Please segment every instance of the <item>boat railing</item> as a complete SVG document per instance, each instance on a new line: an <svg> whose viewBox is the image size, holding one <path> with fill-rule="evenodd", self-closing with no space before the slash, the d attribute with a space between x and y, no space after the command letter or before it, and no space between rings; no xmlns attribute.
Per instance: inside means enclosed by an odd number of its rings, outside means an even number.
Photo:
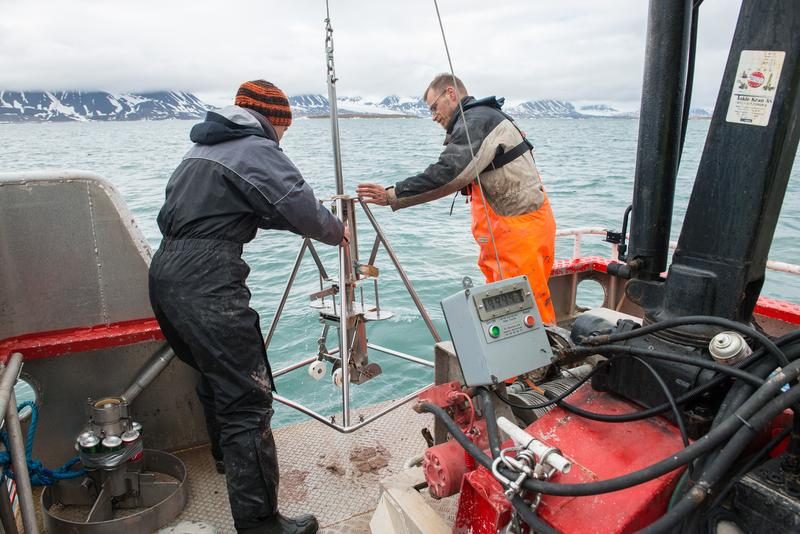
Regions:
<svg viewBox="0 0 800 534"><path fill-rule="evenodd" d="M608 231L601 227L579 227L573 228L557 230L556 234L556 238L573 237L573 251L571 259L576 259L582 257L583 236L606 236ZM800 275L800 265L797 265L779 261L767 260L766 269L778 272ZM609 243L611 251L611 259L615 261L619 261L619 252L618 245L614 243ZM677 241L670 241L669 248L674 251L677 247Z"/></svg>
<svg viewBox="0 0 800 534"><path fill-rule="evenodd" d="M4 414L3 425L7 433L9 452L15 476L16 492L18 496L24 529L27 534L38 534L38 528L35 513L35 505L32 490L31 480L28 471L26 455L14 386L17 382L22 368L23 356L18 352L11 355L7 363L0 372L0 414ZM0 518L5 532L17 532L16 524L9 492L5 477L0 485Z"/></svg>
<svg viewBox="0 0 800 534"><path fill-rule="evenodd" d="M609 263L619 261L619 248L617 244L605 241L607 230L601 227L579 227L557 230L556 235L557 240L572 239L572 257L557 257L549 282L558 323L568 323L585 307L599 306L616 310L641 318L643 311L639 306L627 299L625 292L627 281L608 274L607 267ZM800 317L800 306L762 296L756 308L756 313L791 322ZM769 271L800 275L800 265L770 260L765 266ZM585 254L584 250L588 236L597 239L608 247L608 253L597 253L595 248L592 254ZM677 242L673 241L669 245L671 250L677 249Z"/></svg>

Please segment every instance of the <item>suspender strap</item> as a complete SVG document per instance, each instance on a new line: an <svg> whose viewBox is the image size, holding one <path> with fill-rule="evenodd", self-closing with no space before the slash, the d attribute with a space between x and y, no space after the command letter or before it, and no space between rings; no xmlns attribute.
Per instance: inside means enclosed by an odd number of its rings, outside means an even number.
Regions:
<svg viewBox="0 0 800 534"><path fill-rule="evenodd" d="M507 152L499 153L481 173L491 170L496 170L513 161L527 152L532 151L533 145L526 139L524 137L522 142Z"/></svg>

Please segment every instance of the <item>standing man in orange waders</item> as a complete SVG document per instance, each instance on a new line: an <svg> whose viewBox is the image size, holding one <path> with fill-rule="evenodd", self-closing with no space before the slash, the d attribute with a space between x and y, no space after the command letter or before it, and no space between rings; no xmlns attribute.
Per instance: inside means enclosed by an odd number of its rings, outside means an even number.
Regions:
<svg viewBox="0 0 800 534"><path fill-rule="evenodd" d="M543 321L547 323L556 322L547 280L553 264L556 227L552 211L531 153L532 146L511 119L501 111L503 100L491 97L478 100L468 95L464 83L450 74L440 74L430 83L423 96L435 121L446 129L445 148L438 160L419 174L403 180L388 188L377 184L359 184L356 193L370 203L389 206L396 210L441 198L461 190L471 198L473 234L480 248L479 265L488 282L527 274ZM476 178L476 170L480 170L480 188ZM471 164L474 153L475 165Z"/></svg>

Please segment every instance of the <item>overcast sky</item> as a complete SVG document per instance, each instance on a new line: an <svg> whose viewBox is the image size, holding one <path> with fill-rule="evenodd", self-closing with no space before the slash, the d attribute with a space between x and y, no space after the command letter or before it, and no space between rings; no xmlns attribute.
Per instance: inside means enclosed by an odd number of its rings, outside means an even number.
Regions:
<svg viewBox="0 0 800 534"><path fill-rule="evenodd" d="M231 3L218 0L58 0L0 0L0 90L99 90L129 92L167 89L192 91L214 104L225 103L245 79L267 78L290 94L326 93L324 46L325 0L237 0ZM513 102L550 97L581 102L608 102L635 109L641 91L648 1L642 0L438 0L456 74L465 81L471 94L505 96ZM449 69L432 0L330 0L339 96L420 95L434 74ZM699 48L693 106L713 107L741 0L710 0L701 6Z"/></svg>

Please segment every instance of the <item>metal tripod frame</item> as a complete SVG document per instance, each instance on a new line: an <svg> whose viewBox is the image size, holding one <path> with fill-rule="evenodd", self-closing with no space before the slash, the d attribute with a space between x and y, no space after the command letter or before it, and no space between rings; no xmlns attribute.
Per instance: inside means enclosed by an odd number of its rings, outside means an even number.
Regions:
<svg viewBox="0 0 800 534"><path fill-rule="evenodd" d="M380 366L368 363L368 349L429 367L435 367L432 362L395 350L369 343L366 337L366 321L387 319L387 314L381 317L377 286L378 271L373 265L382 243L436 343L441 339L413 286L367 204L360 199L345 194L343 177L339 136L333 37L328 4L326 0L326 31L325 46L328 90L336 183L335 210L341 222L350 229L350 241L339 245L338 256L339 271L338 285L329 277L310 238L304 239L265 340L267 352L305 254L309 249L319 271L321 291L310 297L322 299L324 310L319 313L324 326L319 342L318 354L274 372L274 378L323 360L339 365L342 393L342 424L335 423L335 417L327 417L298 402L273 394L274 399L303 413L342 433L350 433L370 423L412 399L431 385L426 386L397 400L367 418L360 418L358 423L351 425L350 390L351 379L356 383L361 383L380 373ZM360 204L375 231L376 237L368 262L362 266L358 262L358 242L355 215L355 201ZM364 308L362 285L361 307L355 306L355 289L358 283L372 277L375 284L375 316ZM339 348L328 351L325 342L331 324L339 328ZM324 308L325 296L332 296L333 308ZM324 290L323 281L331 282L331 287ZM360 374L351 376L351 365ZM340 296L338 310L336 304L336 294Z"/></svg>
<svg viewBox="0 0 800 534"><path fill-rule="evenodd" d="M327 314L328 319L338 323L339 335L339 348L327 351L324 342L329 328L326 323L320 341L320 349L317 355L297 362L274 372L275 378L304 367L322 359L339 363L342 375L342 424L336 423L334 418L325 416L300 403L274 393L274 399L303 413L342 433L350 433L385 415L415 397L431 385L426 386L403 397L372 415L351 425L350 391L351 363L358 332L370 319L366 318L363 303L360 308L355 304L355 288L359 281L371 278L358 272L358 242L355 221L355 205L357 200L377 234L366 266L372 267L382 244L393 263L408 292L435 341L441 341L439 334L405 271L368 206L360 199L339 194L335 198L336 213L351 229L350 243L338 246L339 270L338 285L319 293L333 298L332 314ZM265 346L268 350L306 251L310 251L318 269L321 281L331 281L310 238L304 238L265 340ZM366 348L428 367L435 366L432 362L392 349L366 342ZM380 320L380 310L376 291L377 316ZM338 309L336 305L336 294L340 295Z"/></svg>

